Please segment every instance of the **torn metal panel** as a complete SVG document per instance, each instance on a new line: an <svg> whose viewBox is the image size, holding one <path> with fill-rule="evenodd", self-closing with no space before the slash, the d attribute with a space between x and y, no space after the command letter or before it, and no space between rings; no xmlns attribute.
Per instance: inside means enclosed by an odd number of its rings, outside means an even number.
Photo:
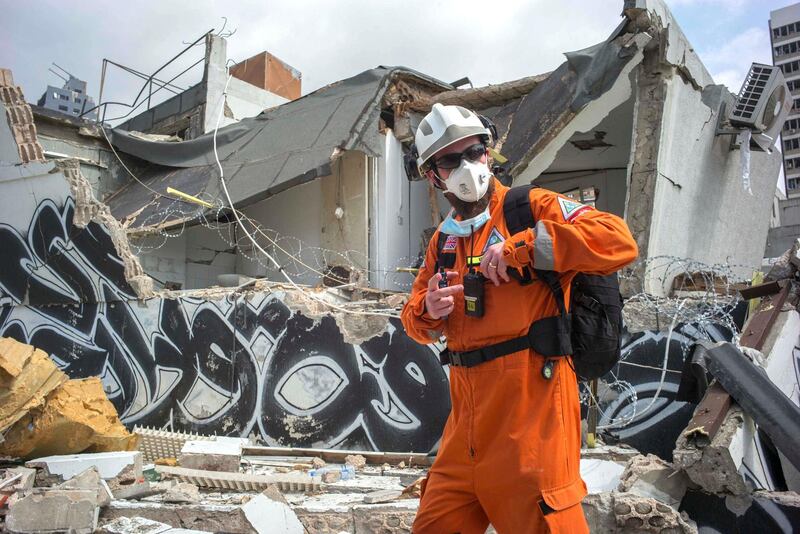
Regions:
<svg viewBox="0 0 800 534"><path fill-rule="evenodd" d="M330 85L301 98L265 111L257 116L219 130L217 137L218 151L233 201L240 208L290 188L330 174L332 163L345 151L359 151L378 158L382 153L383 142L378 129L381 101L389 86L399 77L413 78L445 90L451 87L410 70L392 67L379 67ZM124 132L114 131L110 140L123 151L164 167L150 169L143 180L149 187L165 195L167 185L205 199L222 198L222 193L213 152L213 132L184 143L164 143L143 141ZM165 214L177 208L180 218L186 215L187 207L176 207L170 198L157 197L137 183L131 183L107 201L117 218L125 218L144 204L151 204L131 225L132 229L143 225L152 213Z"/></svg>

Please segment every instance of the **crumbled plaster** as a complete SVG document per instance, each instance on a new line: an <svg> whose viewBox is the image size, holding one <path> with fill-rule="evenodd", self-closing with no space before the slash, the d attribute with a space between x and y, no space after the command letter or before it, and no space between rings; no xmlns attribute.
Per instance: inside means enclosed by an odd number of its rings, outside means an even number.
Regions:
<svg viewBox="0 0 800 534"><path fill-rule="evenodd" d="M64 159L53 162L55 166L53 172L62 172L69 185L75 204L73 223L77 228L84 228L91 222L96 222L107 229L115 248L117 254L123 262L126 279L139 298L143 299L154 296L152 279L144 272L138 259L132 251L125 229L111 213L107 205L99 201L95 198L91 184L85 179L80 170L80 163L74 159Z"/></svg>
<svg viewBox="0 0 800 534"><path fill-rule="evenodd" d="M316 320L326 316L333 317L343 336L345 342L350 344L357 345L362 343L385 332L388 324L388 316L368 314L369 309L365 306L360 308L355 314L338 310L325 303L321 293L315 293L317 298L312 298L304 292L298 291L287 291L283 301L290 310L297 311L310 318Z"/></svg>

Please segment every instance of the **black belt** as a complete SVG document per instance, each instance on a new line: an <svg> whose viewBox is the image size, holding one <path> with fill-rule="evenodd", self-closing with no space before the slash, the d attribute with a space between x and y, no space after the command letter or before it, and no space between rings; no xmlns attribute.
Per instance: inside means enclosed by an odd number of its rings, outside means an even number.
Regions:
<svg viewBox="0 0 800 534"><path fill-rule="evenodd" d="M542 356L550 357L565 356L572 353L571 338L571 320L569 314L544 318L534 322L526 335L515 338L470 351L456 352L446 348L440 352L439 357L441 365L448 365L466 367L473 367L500 357L531 348Z"/></svg>

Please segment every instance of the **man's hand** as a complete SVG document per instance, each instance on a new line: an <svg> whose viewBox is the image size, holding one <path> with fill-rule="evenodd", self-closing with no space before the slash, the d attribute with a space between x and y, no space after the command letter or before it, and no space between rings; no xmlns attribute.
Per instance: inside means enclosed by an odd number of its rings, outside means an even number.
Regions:
<svg viewBox="0 0 800 534"><path fill-rule="evenodd" d="M427 314L434 319L438 319L448 315L454 310L454 295L463 292L463 284L449 285L447 287L439 288L439 283L441 280L441 273L437 273L429 279L427 292L425 299L425 305ZM458 273L454 271L446 272L448 282L458 277Z"/></svg>
<svg viewBox="0 0 800 534"><path fill-rule="evenodd" d="M501 279L506 282L510 281L507 271L508 266L503 255L503 243L501 242L489 247L483 257L480 266L481 273L487 278L493 282L495 286L499 286Z"/></svg>

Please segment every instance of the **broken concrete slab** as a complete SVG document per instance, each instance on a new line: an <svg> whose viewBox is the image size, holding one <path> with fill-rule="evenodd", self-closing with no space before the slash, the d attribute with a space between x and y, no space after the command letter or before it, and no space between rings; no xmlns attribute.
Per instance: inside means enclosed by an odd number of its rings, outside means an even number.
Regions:
<svg viewBox="0 0 800 534"><path fill-rule="evenodd" d="M239 473L195 470L178 467L156 466L156 471L164 476L174 478L180 481L193 483L201 487L264 491L270 484L275 484L283 491L317 491L320 486L320 478L301 473L291 473L276 475L254 475Z"/></svg>
<svg viewBox="0 0 800 534"><path fill-rule="evenodd" d="M202 504L175 504L140 501L128 501L120 500L111 502L109 506L102 509L100 516L102 523L110 522L123 517L131 518L138 517L160 522L176 528L180 527L215 532L223 532L247 534L252 534L253 530L251 525L238 505Z"/></svg>
<svg viewBox="0 0 800 534"><path fill-rule="evenodd" d="M10 532L25 533L33 533L59 531L70 531L88 534L95 529L98 517L97 492L90 490L35 489L21 497L17 497L9 501L9 509L6 518L6 527Z"/></svg>
<svg viewBox="0 0 800 534"><path fill-rule="evenodd" d="M242 444L239 440L192 440L185 442L178 457L178 463L180 467L191 469L232 472L238 472L241 460Z"/></svg>
<svg viewBox="0 0 800 534"><path fill-rule="evenodd" d="M621 476L618 491L634 493L640 496L655 499L677 509L686 492L689 481L686 474L673 468L669 463L654 455L653 454L635 456L627 465Z"/></svg>
<svg viewBox="0 0 800 534"><path fill-rule="evenodd" d="M630 493L605 492L586 495L582 503L583 509L591 532L613 532L621 534L636 534L649 533L658 534L666 532L689 534L697 534L698 530L694 522L690 520L685 513L680 513L671 507L655 500Z"/></svg>
<svg viewBox="0 0 800 534"><path fill-rule="evenodd" d="M678 437L673 455L673 465L686 473L691 481L710 493L719 494L744 495L750 493L750 488L738 471L742 463L743 434L740 430L745 421L744 415L740 407L733 405L729 410L716 434L707 446L702 447L688 434L696 429L689 429Z"/></svg>
<svg viewBox="0 0 800 534"><path fill-rule="evenodd" d="M127 466L132 466L136 478L143 477L141 453L137 451L120 451L111 452L48 456L28 461L25 465L30 468L46 469L49 475L61 477L63 480L67 480L91 467L95 467L102 479L112 479L120 474Z"/></svg>
<svg viewBox="0 0 800 534"><path fill-rule="evenodd" d="M263 492L252 499L242 507L242 512L258 534L304 534L305 529L295 513L274 485L271 485Z"/></svg>

